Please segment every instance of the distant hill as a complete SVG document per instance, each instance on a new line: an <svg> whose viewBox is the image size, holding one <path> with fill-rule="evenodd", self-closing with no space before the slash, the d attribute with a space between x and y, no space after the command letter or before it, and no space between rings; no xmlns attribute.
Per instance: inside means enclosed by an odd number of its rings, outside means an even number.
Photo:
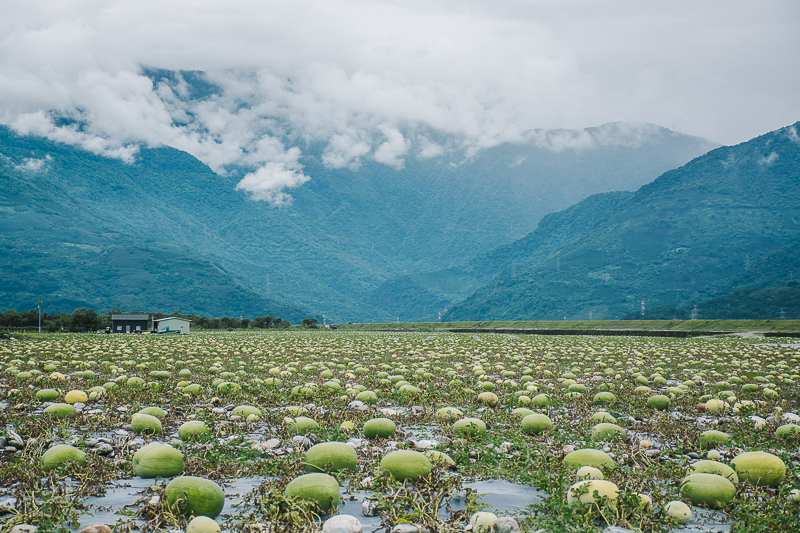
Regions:
<svg viewBox="0 0 800 533"><path fill-rule="evenodd" d="M731 287L743 287L728 293L696 304L698 317L706 319L775 319L779 318L796 319L800 318L800 284L796 279L800 265L800 242L794 242L774 252L750 261L744 271L731 280ZM677 308L668 305L646 310L644 318L638 311L621 317L628 320L655 319L690 318L694 305L687 305Z"/></svg>
<svg viewBox="0 0 800 533"><path fill-rule="evenodd" d="M0 169L4 185L0 216L3 263L20 280L48 279L73 291L63 302L130 298L132 294L110 284L101 290L82 282L101 266L86 256L63 267L16 260L35 249L57 256L69 250L108 252L109 246L127 246L143 256L175 259L175 273L195 263L235 279L237 286L266 298L270 305L289 305L317 317L325 313L330 321L382 321L395 319L394 289L382 290L390 279L462 265L477 256L529 233L548 213L568 206L593 193L615 189L633 189L716 145L707 141L646 124L612 124L586 130L529 132L524 143L509 143L468 155L459 145L458 139L430 131L443 146L456 147L436 157L408 157L398 170L365 158L359 169L331 169L322 165L323 146L304 146L304 171L312 180L291 192L294 202L283 209L249 199L248 194L234 188L246 169L230 169L230 175L220 176L189 154L167 147L140 149L132 165L36 137L18 135L0 126ZM463 298L488 279L458 271L452 290ZM36 291L10 285L0 296L0 306L17 307ZM173 292L174 303L166 308L201 313L202 309L183 297L189 292ZM240 314L228 299L216 298L219 314ZM454 299L449 296L437 299L431 313ZM405 293L412 303L418 296L413 286ZM216 287L226 287L235 281L218 279Z"/></svg>
<svg viewBox="0 0 800 533"><path fill-rule="evenodd" d="M217 264L179 246L155 242L148 234L154 227L168 235L181 230L161 219L156 205L151 208L151 223L136 219L126 219L127 213L117 213L102 204L103 193L83 182L70 182L57 172L21 170L8 155L0 160L0 228L0 269L3 281L0 285L0 305L4 309L28 310L36 307L40 295L48 312L69 312L82 307L104 312L116 308L138 311L179 311L214 316L263 316L269 313L295 323L315 315L310 311L263 296L246 287ZM121 180L109 187L136 204L138 186L124 191L125 182ZM85 164L74 171L93 175L96 170L83 152L76 158ZM52 151L51 162L57 158L67 161L72 149L64 146L64 154ZM97 202L98 209L87 209L92 202ZM96 162L99 166L107 161L98 157ZM87 202L75 201L75 197L84 198Z"/></svg>
<svg viewBox="0 0 800 533"><path fill-rule="evenodd" d="M508 273L509 261L503 253L487 256L493 270L504 272L445 313L446 320L559 319L617 318L637 311L643 298L648 308L689 306L755 285L785 284L796 269L795 255L800 237L800 144L797 123L736 146L718 148L644 186L609 211L591 231L543 256L535 244L519 255L534 258L531 265ZM538 241L546 241L552 230L537 229L528 239L541 232ZM587 206L583 215L597 212ZM706 318L734 318L730 316L710 316Z"/></svg>

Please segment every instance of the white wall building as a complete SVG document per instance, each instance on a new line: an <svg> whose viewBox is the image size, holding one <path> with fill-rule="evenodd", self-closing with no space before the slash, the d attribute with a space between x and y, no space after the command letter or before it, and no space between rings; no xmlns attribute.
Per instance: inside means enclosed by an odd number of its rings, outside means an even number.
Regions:
<svg viewBox="0 0 800 533"><path fill-rule="evenodd" d="M175 317L169 317L153 321L158 332L173 332L178 331L182 334L190 334L190 321L186 319Z"/></svg>

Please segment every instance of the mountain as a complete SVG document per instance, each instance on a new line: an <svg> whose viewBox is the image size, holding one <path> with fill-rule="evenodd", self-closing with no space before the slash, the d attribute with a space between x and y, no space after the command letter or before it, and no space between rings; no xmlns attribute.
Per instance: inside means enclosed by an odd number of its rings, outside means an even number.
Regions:
<svg viewBox="0 0 800 533"><path fill-rule="evenodd" d="M529 247L525 254L533 264L487 283L446 313L446 320L561 319L615 318L637 311L643 298L648 308L689 306L749 286L788 282L800 237L800 144L797 123L736 146L719 148L661 176L621 201L590 231L544 256L536 246ZM489 258L494 269L508 268L508 258L500 254ZM538 227L528 239L546 240L551 231ZM598 214L587 207L585 216Z"/></svg>
<svg viewBox="0 0 800 533"><path fill-rule="evenodd" d="M0 159L5 195L0 214L3 270L21 281L0 294L0 306L19 307L35 293L32 280L53 280L52 291L70 288L63 305L96 301L162 302L164 294L132 301L132 291L108 282L103 289L80 280L111 279L118 275L108 266L100 278L93 277L112 246L122 246L152 267L174 260L171 271L181 273L195 264L216 273L215 310L187 297L197 290L175 291L168 309L199 313L250 314L220 295L233 285L267 299L257 305L290 305L301 314L326 315L331 321L378 321L395 319L394 305L381 298L381 286L390 279L457 266L530 232L548 212L569 206L590 194L613 189L633 189L716 145L650 125L612 124L586 130L530 131L525 139L469 154L455 137L429 132L443 146L453 147L434 157L408 157L398 169L365 158L359 168L328 168L323 164L324 146L304 145L304 172L312 180L291 191L293 203L281 208L251 199L248 193L235 188L244 170L231 168L226 176L217 174L189 154L167 147L140 147L133 163L98 156L81 149L38 137L22 136L0 126ZM52 265L17 260L34 249L50 254ZM487 279L478 276L466 286L460 282L452 289L464 296ZM60 271L56 263L59 256L66 258ZM160 276L159 287L171 283ZM186 274L186 282L200 278Z"/></svg>
<svg viewBox="0 0 800 533"><path fill-rule="evenodd" d="M368 301L374 305L392 309L409 320L430 321L438 318L438 313L471 295L476 289L498 278L512 277L568 244L588 234L603 221L631 199L633 192L618 191L593 195L562 211L549 214L542 218L535 230L523 238L479 255L464 265L437 271L401 276L388 280L372 293Z"/></svg>
<svg viewBox="0 0 800 533"><path fill-rule="evenodd" d="M171 311L177 308L186 313L216 316L263 316L269 313L295 323L314 315L309 311L264 296L248 288L217 264L177 245L155 242L148 234L152 226L167 234L175 232L177 227L162 220L157 205L149 208L152 224L144 224L148 212L135 210L116 212L114 202L103 203L114 191L132 204L137 204L137 187L127 188L121 179L105 190L89 185L89 181L67 180L64 176L91 175L108 160L65 147L50 145L44 161L53 166L44 171L36 166L41 142L35 138L20 143L16 154L6 148L0 160L0 184L4 193L0 199L0 266L3 282L0 286L0 305L5 309L27 310L36 306L41 295L47 312L68 312L81 307L104 311L117 308L145 311ZM68 173L57 171L59 164L78 167ZM21 159L17 165L9 152Z"/></svg>

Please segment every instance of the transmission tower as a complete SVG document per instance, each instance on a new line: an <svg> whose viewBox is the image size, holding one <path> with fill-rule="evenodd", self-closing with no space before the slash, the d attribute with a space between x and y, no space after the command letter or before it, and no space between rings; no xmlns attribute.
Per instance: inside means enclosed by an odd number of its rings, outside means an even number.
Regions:
<svg viewBox="0 0 800 533"><path fill-rule="evenodd" d="M645 300L646 299L642 299L641 302L641 308L640 312L641 316L645 316L646 313Z"/></svg>

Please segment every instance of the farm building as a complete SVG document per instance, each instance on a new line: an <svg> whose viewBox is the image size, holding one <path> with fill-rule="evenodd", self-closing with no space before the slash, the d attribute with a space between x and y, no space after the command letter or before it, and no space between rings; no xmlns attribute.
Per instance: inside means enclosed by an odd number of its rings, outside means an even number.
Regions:
<svg viewBox="0 0 800 533"><path fill-rule="evenodd" d="M112 333L123 333L144 332L148 331L149 321L149 315L145 314L139 315L132 314L126 315L122 315L112 314L112 325L111 329Z"/></svg>
<svg viewBox="0 0 800 533"><path fill-rule="evenodd" d="M160 333L178 331L183 334L190 334L190 321L186 319L175 317L168 317L162 319L154 320L154 328Z"/></svg>

